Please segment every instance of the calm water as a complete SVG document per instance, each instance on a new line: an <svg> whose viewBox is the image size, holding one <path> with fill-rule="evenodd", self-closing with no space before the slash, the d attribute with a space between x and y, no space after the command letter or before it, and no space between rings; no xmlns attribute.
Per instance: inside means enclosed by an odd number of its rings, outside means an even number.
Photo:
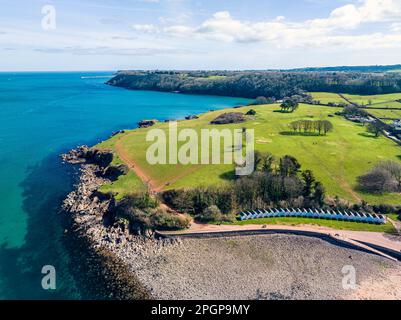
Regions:
<svg viewBox="0 0 401 320"><path fill-rule="evenodd" d="M70 262L69 252L63 244L63 230L60 216L57 212L60 202L71 189L75 177L71 168L60 163L58 155L62 152L81 144L93 144L108 137L115 130L135 127L138 121L145 118L167 119L172 118L182 118L187 115L244 103L245 99L205 96L196 96L140 91L131 91L103 85L112 72L102 73L0 73L0 251L0 299L30 298L35 299L59 298L74 299L82 297L79 283ZM57 271L57 290L50 292L41 289L41 268L45 265L54 265Z"/></svg>

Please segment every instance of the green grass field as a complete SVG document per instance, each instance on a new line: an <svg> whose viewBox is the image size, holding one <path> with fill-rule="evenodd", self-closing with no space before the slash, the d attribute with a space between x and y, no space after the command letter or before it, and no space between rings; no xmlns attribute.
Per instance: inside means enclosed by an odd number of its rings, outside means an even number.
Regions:
<svg viewBox="0 0 401 320"><path fill-rule="evenodd" d="M376 104L387 103L395 101L401 99L401 93L397 93L393 94L371 95L356 95L344 94L343 96L345 97L354 103L356 103L360 105L369 105L369 103Z"/></svg>
<svg viewBox="0 0 401 320"><path fill-rule="evenodd" d="M383 110L371 109L366 110L371 114L379 118L390 119L401 119L401 110Z"/></svg>
<svg viewBox="0 0 401 320"><path fill-rule="evenodd" d="M336 103L346 103L346 99L345 101L340 95L335 93L317 92L312 92L310 93L315 101L320 101L321 104Z"/></svg>
<svg viewBox="0 0 401 320"><path fill-rule="evenodd" d="M396 230L390 222L388 222L384 225L380 225L361 223L340 221L330 220L325 220L306 218L287 217L283 218L265 218L245 221L241 221L234 223L237 225L286 225L292 226L307 225L311 225L327 227L339 230L367 231L372 232L383 232L392 234L396 234L398 232Z"/></svg>
<svg viewBox="0 0 401 320"><path fill-rule="evenodd" d="M379 161L387 159L397 161L401 161L401 147L385 137L376 138L366 133L366 128L361 125L350 122L339 116L332 115L341 108L304 105L300 105L299 109L293 113L280 113L278 104L266 106L255 106L229 110L212 112L201 115L199 119L179 122L179 129L192 128L199 132L203 128L231 129L244 127L255 130L256 149L263 152L270 152L278 158L285 155L291 155L297 158L302 165L302 169L310 169L324 185L329 196L338 196L356 203L363 199L373 204L378 203L400 204L400 194L373 195L360 193L355 190L357 177L367 172ZM227 184L234 168L233 165L151 165L146 161L146 150L152 143L146 141L146 134L151 129L136 129L116 136L102 143L96 147L123 150L157 185L164 189L183 188L189 188L199 186ZM298 119L328 119L334 124L334 131L325 136L293 136L284 133L291 131L287 124ZM245 123L220 126L213 126L208 123L222 113L232 111L245 113L252 108L257 111L257 115ZM109 191L116 189L119 194L133 192L137 185L137 181L132 182L126 181L134 178L130 176L110 187ZM168 129L168 124L161 123L152 128Z"/></svg>

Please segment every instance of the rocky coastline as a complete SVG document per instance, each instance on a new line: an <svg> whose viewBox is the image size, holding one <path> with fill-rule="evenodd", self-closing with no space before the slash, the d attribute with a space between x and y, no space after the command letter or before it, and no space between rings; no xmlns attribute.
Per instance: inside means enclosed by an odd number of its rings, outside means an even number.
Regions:
<svg viewBox="0 0 401 320"><path fill-rule="evenodd" d="M106 183L110 183L115 177L125 171L120 167L121 171L110 165L112 158L112 154L106 151L101 151L82 146L61 156L65 163L80 165L80 172L79 181L74 189L62 203L62 212L68 215L69 221L69 232L74 240L74 248L70 248L81 260L84 255L85 262L81 274L83 282L87 284L87 289L96 293L91 295L101 299L135 300L140 299L152 299L151 294L128 269L126 264L116 253L113 249L115 244L125 244L129 242L143 242L139 238L129 234L123 226L110 224L108 215L112 214L115 203L113 197L102 194L97 191L100 186Z"/></svg>
<svg viewBox="0 0 401 320"><path fill-rule="evenodd" d="M81 147L63 156L64 161L80 165L80 178L75 190L68 195L63 204L63 210L71 219L71 232L81 243L75 250L77 260L85 259L86 266L82 273L82 280L91 288L97 290L99 299L164 299L168 300L187 299L193 300L208 299L370 299L378 298L389 299L401 299L399 284L401 280L401 268L399 264L374 255L333 245L321 239L287 235L270 235L197 239L175 238L165 238L159 239L133 235L123 223L110 219L117 205L113 197L97 192L100 186L115 179L115 175L109 175L113 155L107 151L101 151L85 147ZM343 275L341 271L344 265L352 265L358 270L358 287L356 291L344 291L341 287ZM379 290L381 296L376 295Z"/></svg>

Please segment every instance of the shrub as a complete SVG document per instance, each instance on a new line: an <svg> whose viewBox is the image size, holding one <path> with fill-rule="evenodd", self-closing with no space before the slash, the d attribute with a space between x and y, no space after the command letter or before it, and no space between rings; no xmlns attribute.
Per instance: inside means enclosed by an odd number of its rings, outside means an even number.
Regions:
<svg viewBox="0 0 401 320"><path fill-rule="evenodd" d="M170 230L185 229L189 227L190 223L190 219L179 215L167 213L166 211L158 211L158 212L151 215L151 223L153 227L158 229L165 230Z"/></svg>
<svg viewBox="0 0 401 320"><path fill-rule="evenodd" d="M367 192L375 193L394 192L401 191L401 164L397 162L393 161L381 161L368 173L358 178L359 187L363 190Z"/></svg>
<svg viewBox="0 0 401 320"><path fill-rule="evenodd" d="M224 113L220 115L210 123L213 124L219 124L217 125L225 124L240 123L245 122L246 119L245 118L243 113L233 112L229 112L231 113Z"/></svg>
<svg viewBox="0 0 401 320"><path fill-rule="evenodd" d="M256 111L253 109L249 110L246 114L247 115L252 116L256 115Z"/></svg>
<svg viewBox="0 0 401 320"><path fill-rule="evenodd" d="M358 177L358 181L360 188L364 191L371 193L381 193L393 191L392 185L392 181L391 176L389 172L383 169L378 168L374 168L373 170L366 174L362 176Z"/></svg>

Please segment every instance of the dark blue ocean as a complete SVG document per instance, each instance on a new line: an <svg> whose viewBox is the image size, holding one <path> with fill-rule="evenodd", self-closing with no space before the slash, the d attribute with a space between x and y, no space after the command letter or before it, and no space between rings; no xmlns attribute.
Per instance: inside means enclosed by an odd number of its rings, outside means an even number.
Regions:
<svg viewBox="0 0 401 320"><path fill-rule="evenodd" d="M76 175L71 167L60 163L59 154L81 144L93 144L107 138L114 131L126 128L134 128L139 120L147 118L168 119L178 119L188 115L245 103L246 99L207 96L186 95L141 91L131 91L104 85L113 72L81 72L79 73L0 73L0 299L68 299L91 298L90 293L82 294L81 278L76 276L71 251L65 244L64 230L61 216L58 212L62 199L72 190ZM43 290L41 286L41 270L44 265L52 265L56 268L57 282L57 289L51 292Z"/></svg>

